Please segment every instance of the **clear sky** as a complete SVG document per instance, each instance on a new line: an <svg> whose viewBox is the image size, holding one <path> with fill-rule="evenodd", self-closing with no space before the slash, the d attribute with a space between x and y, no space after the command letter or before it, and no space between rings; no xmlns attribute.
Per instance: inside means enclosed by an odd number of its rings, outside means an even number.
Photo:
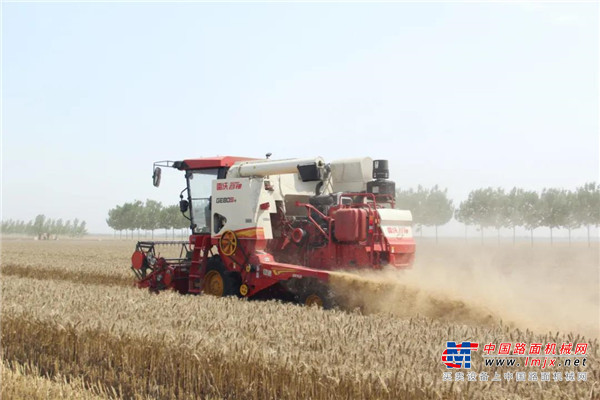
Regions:
<svg viewBox="0 0 600 400"><path fill-rule="evenodd" d="M360 156L390 159L392 177L400 188L439 185L446 187L457 205L472 189L488 186L539 190L548 186L572 189L588 181L599 181L598 3L561 4L493 3L304 3L221 4L3 3L2 16L2 217L29 220L42 213L51 218L85 219L91 232L109 232L105 220L108 209L127 201L150 198L174 205L185 182L179 171L163 171L163 184L158 190L151 185L152 161L218 155L261 157L270 151L274 158L322 156L327 160Z"/></svg>

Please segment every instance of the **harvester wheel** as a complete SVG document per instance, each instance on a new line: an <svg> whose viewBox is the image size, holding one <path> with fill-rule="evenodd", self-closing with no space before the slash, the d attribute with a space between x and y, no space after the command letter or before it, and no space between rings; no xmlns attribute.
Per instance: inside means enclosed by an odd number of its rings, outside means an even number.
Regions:
<svg viewBox="0 0 600 400"><path fill-rule="evenodd" d="M239 295L239 289L241 282L239 275L234 272L229 272L225 270L219 257L217 256L210 260L209 261L208 269L204 279L204 293L207 294L219 297L235 295Z"/></svg>
<svg viewBox="0 0 600 400"><path fill-rule="evenodd" d="M323 307L323 299L317 294L311 294L306 297L305 301L305 305L308 306L312 306Z"/></svg>
<svg viewBox="0 0 600 400"><path fill-rule="evenodd" d="M309 287L304 289L300 297L300 302L306 306L310 307L315 306L319 308L328 309L334 308L336 305L334 298L330 291L325 285L319 285L315 287Z"/></svg>
<svg viewBox="0 0 600 400"><path fill-rule="evenodd" d="M224 296L225 292L225 288L224 277L218 270L212 270L207 272L204 279L204 292L211 295L215 296L220 297Z"/></svg>

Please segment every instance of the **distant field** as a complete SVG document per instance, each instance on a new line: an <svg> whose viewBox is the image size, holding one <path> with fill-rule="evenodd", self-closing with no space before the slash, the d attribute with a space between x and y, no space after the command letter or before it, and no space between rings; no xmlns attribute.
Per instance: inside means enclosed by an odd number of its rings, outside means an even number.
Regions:
<svg viewBox="0 0 600 400"><path fill-rule="evenodd" d="M449 239L437 245L429 241L420 241L415 269L407 272L384 271L376 274L340 275L333 280L333 286L344 298L344 310L325 311L272 301L264 302L162 293L158 295L134 288L128 261L136 241L102 240L70 241L4 240L2 246L2 398L129 398L288 399L429 398L450 399L473 398L600 398L598 354L599 311L598 247L588 248L586 244L531 247L527 244L482 245ZM587 382L443 382L441 356L447 340L483 342L590 342L586 366L552 371L588 371ZM510 372L506 367L485 367L481 351L473 353L473 372ZM518 371L539 372L540 368L520 367Z"/></svg>

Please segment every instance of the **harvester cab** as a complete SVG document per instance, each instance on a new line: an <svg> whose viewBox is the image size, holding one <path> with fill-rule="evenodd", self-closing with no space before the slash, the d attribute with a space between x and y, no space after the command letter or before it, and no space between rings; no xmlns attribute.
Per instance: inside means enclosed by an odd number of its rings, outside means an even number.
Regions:
<svg viewBox="0 0 600 400"><path fill-rule="evenodd" d="M138 286L153 290L174 289L182 293L206 293L219 296L234 295L245 297L287 297L306 304L332 305L334 300L327 284L332 273L337 270L380 269L386 266L402 269L410 267L414 261L415 245L412 235L412 217L410 211L395 209L395 183L389 179L388 160L373 160L369 157L339 160L327 163L321 158L275 160L234 157L216 157L177 161L161 161L154 164L153 184L159 186L163 166L185 172L186 188L181 194L180 209L190 221L191 234L188 242L169 242L182 245L181 258L165 259L157 256L155 248L168 242L139 242L132 257L132 268L138 278Z"/></svg>

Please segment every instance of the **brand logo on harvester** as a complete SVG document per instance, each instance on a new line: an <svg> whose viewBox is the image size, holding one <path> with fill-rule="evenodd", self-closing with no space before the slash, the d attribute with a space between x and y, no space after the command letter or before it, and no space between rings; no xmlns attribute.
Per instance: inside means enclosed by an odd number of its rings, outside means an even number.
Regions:
<svg viewBox="0 0 600 400"><path fill-rule="evenodd" d="M460 344L451 341L447 342L447 347L442 354L442 362L449 368L471 368L471 351L478 351L478 343L464 342L464 341Z"/></svg>

